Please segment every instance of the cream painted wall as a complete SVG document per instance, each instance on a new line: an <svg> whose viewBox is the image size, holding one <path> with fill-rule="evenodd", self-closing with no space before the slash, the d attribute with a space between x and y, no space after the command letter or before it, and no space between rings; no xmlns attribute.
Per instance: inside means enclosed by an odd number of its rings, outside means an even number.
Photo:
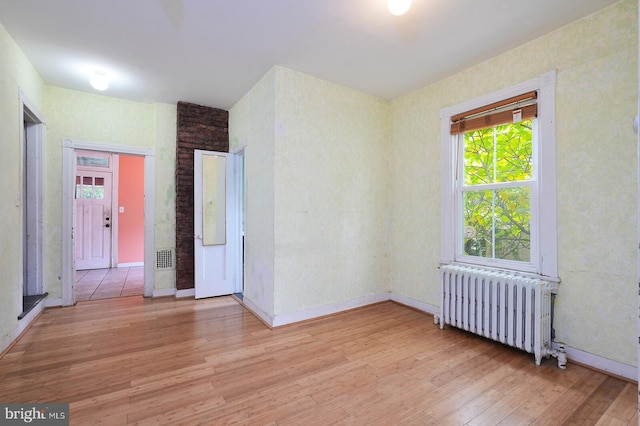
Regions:
<svg viewBox="0 0 640 426"><path fill-rule="evenodd" d="M246 96L231 109L229 128L232 152L245 146L247 193L245 298L270 317L292 313L385 292L389 276L386 247L388 176L388 142L390 135L389 102L282 67L274 67Z"/></svg>
<svg viewBox="0 0 640 426"><path fill-rule="evenodd" d="M244 298L247 302L271 318L274 313L274 160L275 122L275 86L276 70L272 69L229 111L229 124L230 152L236 152L244 148L245 158L246 211L245 242Z"/></svg>
<svg viewBox="0 0 640 426"><path fill-rule="evenodd" d="M46 273L45 277L52 300L61 297L61 267L62 237L61 233L62 213L62 140L68 139L105 144L155 148L156 162L156 248L174 247L175 218L174 193L175 158L176 108L170 105L135 102L49 86L45 92L45 112L48 118L45 177L45 263ZM156 278L156 288L175 288L175 278L172 271L161 271Z"/></svg>
<svg viewBox="0 0 640 426"><path fill-rule="evenodd" d="M440 155L439 112L441 108L451 106L529 79L553 69L558 69L556 95L559 267L560 285L555 314L556 340L580 350L632 366L637 366L636 330L637 198L637 146L632 124L637 109L638 1L624 0L606 9L426 88L392 101L393 125L390 204L392 211L391 252L392 292L438 306L438 269L440 242Z"/></svg>
<svg viewBox="0 0 640 426"><path fill-rule="evenodd" d="M155 103L154 107L155 111L155 200L156 204L155 215L155 241L156 249L175 249L176 221L175 194L176 137L177 121L177 105ZM176 288L175 269L155 270L155 290Z"/></svg>
<svg viewBox="0 0 640 426"><path fill-rule="evenodd" d="M284 68L276 67L275 206L275 314L280 315L377 294L386 290L389 275L385 240L386 232L388 181L388 142L390 134L389 102L360 92Z"/></svg>
<svg viewBox="0 0 640 426"><path fill-rule="evenodd" d="M0 283L0 344L18 327L17 317L22 311L22 295L21 288L23 280L22 231L23 222L22 193L23 183L22 172L22 144L20 140L20 131L21 125L19 90L21 90L33 105L43 114L43 99L44 83L33 67L2 26L0 24L0 118L0 141L2 148L2 155L0 155L0 199L4 200L0 205L0 242L0 269L2 276ZM5 348L0 346L0 351Z"/></svg>

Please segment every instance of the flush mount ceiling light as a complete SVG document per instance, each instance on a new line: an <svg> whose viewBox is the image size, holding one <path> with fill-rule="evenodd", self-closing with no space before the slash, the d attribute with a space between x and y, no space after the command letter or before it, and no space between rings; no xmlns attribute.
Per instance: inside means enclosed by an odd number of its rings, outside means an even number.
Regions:
<svg viewBox="0 0 640 426"><path fill-rule="evenodd" d="M95 90L103 91L107 89L109 85L109 82L104 72L98 71L95 71L90 78L90 83Z"/></svg>
<svg viewBox="0 0 640 426"><path fill-rule="evenodd" d="M399 16L405 14L410 8L413 0L389 0L388 3L388 11L394 15Z"/></svg>

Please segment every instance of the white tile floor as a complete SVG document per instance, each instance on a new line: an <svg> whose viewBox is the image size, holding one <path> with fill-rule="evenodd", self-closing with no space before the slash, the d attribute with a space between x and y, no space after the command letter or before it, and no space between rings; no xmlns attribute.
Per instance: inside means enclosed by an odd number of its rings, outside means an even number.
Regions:
<svg viewBox="0 0 640 426"><path fill-rule="evenodd" d="M76 272L75 292L77 301L81 301L112 298L126 296L143 295L144 281L144 269L142 265L137 267L131 267L77 271Z"/></svg>

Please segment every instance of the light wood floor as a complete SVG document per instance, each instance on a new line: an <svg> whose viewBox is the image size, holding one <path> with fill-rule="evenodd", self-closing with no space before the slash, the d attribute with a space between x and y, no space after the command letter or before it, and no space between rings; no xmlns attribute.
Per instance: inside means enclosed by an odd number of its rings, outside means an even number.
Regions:
<svg viewBox="0 0 640 426"><path fill-rule="evenodd" d="M390 302L306 323L270 330L234 300L228 297L203 300L144 299L139 296L82 302L75 307L47 309L0 362L0 402L69 402L71 425L108 424L214 425L223 424L282 425L400 425L447 424L451 425L538 424L615 425L638 424L636 385L569 363L567 370L558 370L554 359L545 360L538 368L530 355L451 328L440 331L431 317Z"/></svg>

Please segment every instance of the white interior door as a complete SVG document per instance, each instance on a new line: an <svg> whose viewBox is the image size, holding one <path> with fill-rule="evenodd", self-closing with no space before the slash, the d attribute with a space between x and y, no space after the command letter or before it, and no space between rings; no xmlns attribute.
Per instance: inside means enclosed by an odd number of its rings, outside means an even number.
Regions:
<svg viewBox="0 0 640 426"><path fill-rule="evenodd" d="M195 244L195 298L201 298L233 294L235 286L235 250L237 243L237 236L234 232L234 225L237 218L234 208L235 195L233 173L234 166L231 154L218 152L195 150L194 156L194 216Z"/></svg>
<svg viewBox="0 0 640 426"><path fill-rule="evenodd" d="M90 269L111 268L111 260L112 218L111 216L112 173L78 169L76 176L75 196L76 208L75 246L76 270Z"/></svg>

